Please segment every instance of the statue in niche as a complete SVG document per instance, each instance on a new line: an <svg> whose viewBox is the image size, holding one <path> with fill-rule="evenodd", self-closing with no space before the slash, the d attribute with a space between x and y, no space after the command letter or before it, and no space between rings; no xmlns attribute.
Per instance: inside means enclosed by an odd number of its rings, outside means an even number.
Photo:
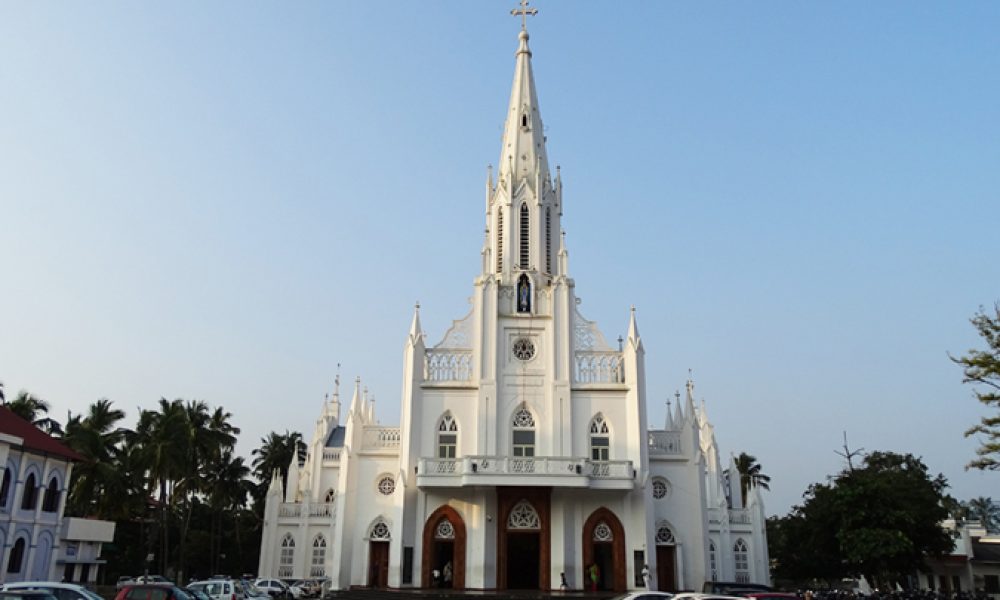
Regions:
<svg viewBox="0 0 1000 600"><path fill-rule="evenodd" d="M530 283L528 278L526 275L522 274L518 281L517 292L517 312L522 313L529 313L531 310L530 291Z"/></svg>

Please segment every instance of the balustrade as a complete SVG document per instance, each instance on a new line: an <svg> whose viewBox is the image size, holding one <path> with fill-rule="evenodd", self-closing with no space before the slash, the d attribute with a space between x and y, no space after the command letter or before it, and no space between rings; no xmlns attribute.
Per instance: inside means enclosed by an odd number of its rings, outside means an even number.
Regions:
<svg viewBox="0 0 1000 600"><path fill-rule="evenodd" d="M470 456L457 459L421 458L417 474L430 476L447 475L457 475L461 476L478 475L553 476L584 476L593 479L633 479L632 461L594 461L584 458L562 457L519 457L497 456Z"/></svg>
<svg viewBox="0 0 1000 600"><path fill-rule="evenodd" d="M323 452L323 461L339 461L340 457L341 449L336 449L326 448Z"/></svg>
<svg viewBox="0 0 1000 600"><path fill-rule="evenodd" d="M299 517L301 514L301 508L303 506L299 503L282 503L279 508L279 516L284 517Z"/></svg>
<svg viewBox="0 0 1000 600"><path fill-rule="evenodd" d="M648 441L649 453L651 456L664 455L682 455L681 438L680 431L650 431L648 434Z"/></svg>
<svg viewBox="0 0 1000 600"><path fill-rule="evenodd" d="M401 441L401 437L400 428L378 427L369 427L364 428L362 445L364 450L391 449L399 448Z"/></svg>
<svg viewBox="0 0 1000 600"><path fill-rule="evenodd" d="M426 349L425 354L425 365L424 380L430 382L464 382L471 381L473 373L472 350L456 349Z"/></svg>
<svg viewBox="0 0 1000 600"><path fill-rule="evenodd" d="M746 509L729 509L729 520L731 524L744 524L749 525L751 522L749 511Z"/></svg>
<svg viewBox="0 0 1000 600"><path fill-rule="evenodd" d="M574 381L580 384L620 384L625 382L625 377L622 353L615 351L576 351L575 356Z"/></svg>

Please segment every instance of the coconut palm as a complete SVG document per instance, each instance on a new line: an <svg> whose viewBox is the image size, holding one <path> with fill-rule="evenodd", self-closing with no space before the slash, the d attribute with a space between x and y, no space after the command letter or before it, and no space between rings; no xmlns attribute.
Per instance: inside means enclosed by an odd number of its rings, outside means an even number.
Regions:
<svg viewBox="0 0 1000 600"><path fill-rule="evenodd" d="M991 497L979 497L969 500L966 504L968 511L969 517L973 519L978 519L989 533L995 531L1000 527L1000 505L994 502Z"/></svg>
<svg viewBox="0 0 1000 600"><path fill-rule="evenodd" d="M273 431L261 440L261 446L252 451L254 458L252 462L254 475L259 483L255 496L255 502L262 506L263 499L274 471L278 470L281 474L283 487L287 486L288 468L294 456L300 459L306 452L307 448L300 433L286 431L283 435Z"/></svg>
<svg viewBox="0 0 1000 600"><path fill-rule="evenodd" d="M62 435L62 427L58 422L44 415L48 414L50 407L48 402L23 390L18 393L16 398L10 402L5 402L6 407L19 416L51 435Z"/></svg>
<svg viewBox="0 0 1000 600"><path fill-rule="evenodd" d="M125 416L123 411L115 408L109 399L101 399L90 406L86 416L69 414L67 421L64 442L86 459L74 467L67 508L70 514L107 518L99 504L107 500L106 489L116 480L129 475L119 467L116 460L120 443L124 440L125 430L115 425ZM120 505L122 498L117 498L113 505Z"/></svg>
<svg viewBox="0 0 1000 600"><path fill-rule="evenodd" d="M761 466L755 457L742 451L735 459L735 465L740 475L740 481L741 495L744 507L746 504L746 495L751 483L765 490L769 490L769 483L771 478L767 475L761 472Z"/></svg>

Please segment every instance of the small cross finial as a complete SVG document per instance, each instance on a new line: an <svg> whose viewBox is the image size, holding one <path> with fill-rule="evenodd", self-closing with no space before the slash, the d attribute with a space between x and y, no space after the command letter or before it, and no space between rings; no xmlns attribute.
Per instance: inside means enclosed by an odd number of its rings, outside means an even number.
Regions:
<svg viewBox="0 0 1000 600"><path fill-rule="evenodd" d="M531 15L532 16L536 15L539 11L535 8L528 8L529 0L520 0L520 9L511 9L511 15L522 17L522 31L526 31L527 16Z"/></svg>

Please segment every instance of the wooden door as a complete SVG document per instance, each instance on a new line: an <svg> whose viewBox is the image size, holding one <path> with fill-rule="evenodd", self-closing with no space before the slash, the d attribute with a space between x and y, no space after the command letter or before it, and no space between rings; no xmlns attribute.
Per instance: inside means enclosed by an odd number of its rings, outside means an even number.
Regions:
<svg viewBox="0 0 1000 600"><path fill-rule="evenodd" d="M656 547L657 557L657 574L658 590L668 592L676 592L675 563L675 546L671 545L660 545Z"/></svg>
<svg viewBox="0 0 1000 600"><path fill-rule="evenodd" d="M384 588L388 586L389 541L372 541L370 544L370 551L368 575L368 586L372 588Z"/></svg>

